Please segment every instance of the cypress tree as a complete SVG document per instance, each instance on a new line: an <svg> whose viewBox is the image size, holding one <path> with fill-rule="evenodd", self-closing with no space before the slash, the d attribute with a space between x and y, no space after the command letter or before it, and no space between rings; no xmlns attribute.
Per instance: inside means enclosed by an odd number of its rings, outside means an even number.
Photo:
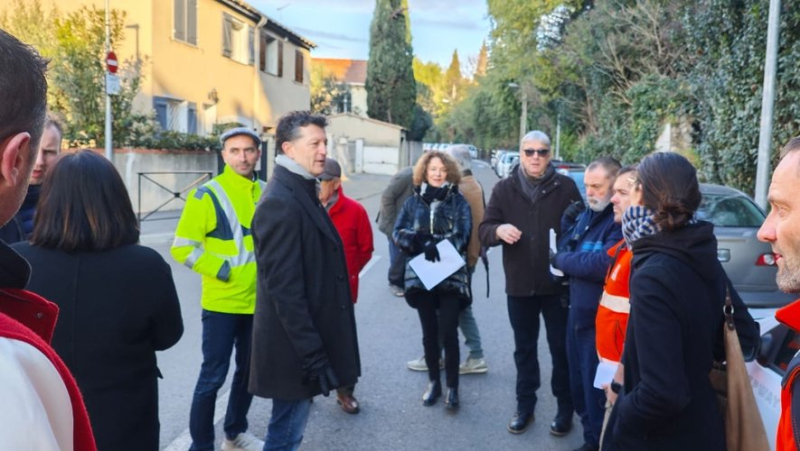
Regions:
<svg viewBox="0 0 800 451"><path fill-rule="evenodd" d="M407 19L408 15L407 0L377 0L370 31L370 48L366 84L368 110L367 113L369 117L410 128L412 124L416 99L416 87L412 68L413 53Z"/></svg>

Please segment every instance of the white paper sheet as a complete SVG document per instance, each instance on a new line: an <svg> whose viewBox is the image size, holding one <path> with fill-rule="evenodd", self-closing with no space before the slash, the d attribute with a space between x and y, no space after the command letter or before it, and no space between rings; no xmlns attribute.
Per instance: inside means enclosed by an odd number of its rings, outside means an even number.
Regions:
<svg viewBox="0 0 800 451"><path fill-rule="evenodd" d="M618 368L619 364L602 361L598 365L593 385L595 388L602 389L602 386L610 384Z"/></svg>
<svg viewBox="0 0 800 451"><path fill-rule="evenodd" d="M556 234L555 230L551 228L549 232L549 241L550 249L553 253L557 253L557 245ZM563 277L564 273L560 270L550 265L550 271L552 275L559 277Z"/></svg>
<svg viewBox="0 0 800 451"><path fill-rule="evenodd" d="M437 262L430 262L425 259L424 253L417 256L410 260L409 264L421 281L427 290L430 290L466 264L461 256L449 240L445 239L436 244L441 260Z"/></svg>

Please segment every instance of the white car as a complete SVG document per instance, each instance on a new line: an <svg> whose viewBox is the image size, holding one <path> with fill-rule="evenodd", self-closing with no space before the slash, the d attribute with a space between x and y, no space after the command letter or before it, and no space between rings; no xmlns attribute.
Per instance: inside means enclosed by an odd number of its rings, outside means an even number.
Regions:
<svg viewBox="0 0 800 451"><path fill-rule="evenodd" d="M761 328L761 348L756 359L746 364L757 406L761 414L771 449L775 449L775 442L778 423L781 412L781 382L788 364L800 348L800 334L779 323L772 314L758 320ZM756 309L752 309L751 314L756 318L760 312Z"/></svg>
<svg viewBox="0 0 800 451"><path fill-rule="evenodd" d="M503 154L498 161L495 168L496 173L500 179L507 177L510 174L511 170L519 161L519 152L509 152Z"/></svg>

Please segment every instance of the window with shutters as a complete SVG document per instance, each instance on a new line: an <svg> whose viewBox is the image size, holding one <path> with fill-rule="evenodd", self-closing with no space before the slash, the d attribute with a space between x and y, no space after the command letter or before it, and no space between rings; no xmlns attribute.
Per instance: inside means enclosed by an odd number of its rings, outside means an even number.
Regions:
<svg viewBox="0 0 800 451"><path fill-rule="evenodd" d="M260 53L259 62L261 71L281 77L282 76L283 46L283 42L281 39L262 33L260 37L260 46L259 44Z"/></svg>
<svg viewBox="0 0 800 451"><path fill-rule="evenodd" d="M174 0L173 39L197 46L197 0Z"/></svg>
<svg viewBox="0 0 800 451"><path fill-rule="evenodd" d="M197 108L196 103L172 98L160 97L155 96L153 100L153 104L157 120L162 130L169 131L174 131L193 134L198 134L197 115Z"/></svg>
<svg viewBox="0 0 800 451"><path fill-rule="evenodd" d="M254 28L227 14L223 13L223 55L234 60L244 64L254 64Z"/></svg>
<svg viewBox="0 0 800 451"><path fill-rule="evenodd" d="M303 53L299 50L295 50L295 81L299 83L304 83L304 58Z"/></svg>

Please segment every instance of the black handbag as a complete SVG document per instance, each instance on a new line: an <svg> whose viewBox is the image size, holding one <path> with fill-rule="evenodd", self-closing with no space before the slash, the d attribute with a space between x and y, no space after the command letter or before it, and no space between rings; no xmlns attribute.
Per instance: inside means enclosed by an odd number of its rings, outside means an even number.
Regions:
<svg viewBox="0 0 800 451"><path fill-rule="evenodd" d="M389 272L389 283L397 287L404 288L405 286L405 269L408 256L406 252L402 250L398 250L398 252L391 264Z"/></svg>

